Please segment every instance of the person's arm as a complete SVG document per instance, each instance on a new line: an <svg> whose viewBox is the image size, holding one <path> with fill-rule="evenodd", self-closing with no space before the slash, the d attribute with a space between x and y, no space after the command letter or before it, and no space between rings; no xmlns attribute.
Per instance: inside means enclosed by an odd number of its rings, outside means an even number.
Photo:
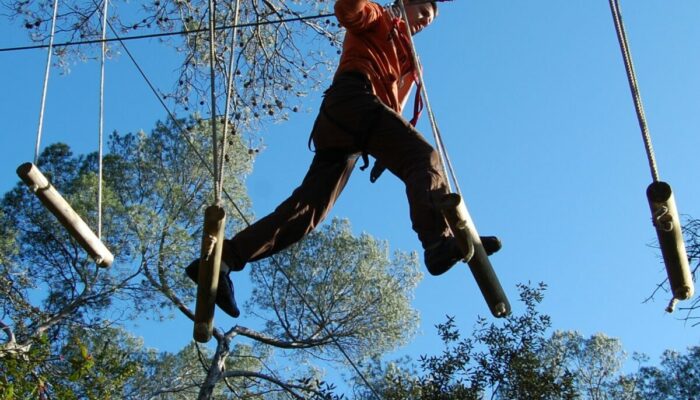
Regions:
<svg viewBox="0 0 700 400"><path fill-rule="evenodd" d="M378 21L381 14L381 6L366 0L337 0L334 6L335 14L341 26L345 27L347 30L357 32L370 28Z"/></svg>

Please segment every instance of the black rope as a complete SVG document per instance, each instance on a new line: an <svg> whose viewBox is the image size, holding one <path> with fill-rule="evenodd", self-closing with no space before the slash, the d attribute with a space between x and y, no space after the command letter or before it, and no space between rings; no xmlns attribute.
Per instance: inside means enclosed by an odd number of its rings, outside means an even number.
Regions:
<svg viewBox="0 0 700 400"><path fill-rule="evenodd" d="M132 40L138 40L150 38L166 37L208 32L209 28L204 28L192 30L184 30L173 32L168 32L138 35L122 37L116 36L116 30L110 26L111 30L115 34L115 38L101 39L95 39L73 42L64 42L52 45L55 47L64 47L103 43L104 42L120 42ZM300 16L273 20L221 26L214 29L216 30L226 30L230 29L251 27L301 21L324 18L335 16L331 13L326 14L320 14L312 16ZM4 48L0 48L0 52L6 52L36 49L48 48L49 45L42 44L40 45L21 46Z"/></svg>

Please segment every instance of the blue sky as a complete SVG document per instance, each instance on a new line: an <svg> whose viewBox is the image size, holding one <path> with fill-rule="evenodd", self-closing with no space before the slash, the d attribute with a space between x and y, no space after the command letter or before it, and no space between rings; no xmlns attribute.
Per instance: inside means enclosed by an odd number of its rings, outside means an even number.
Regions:
<svg viewBox="0 0 700 400"><path fill-rule="evenodd" d="M576 330L588 335L600 332L621 339L626 350L648 353L655 362L663 350L698 345L699 330L664 312L669 296L663 293L653 302L643 302L665 276L659 253L652 245L656 239L644 191L651 180L607 0L467 1L443 2L437 22L416 38L430 99L471 213L481 234L500 235L505 248L491 259L514 306L518 311L516 283L545 281L549 286L541 311L551 315L555 329ZM622 9L662 179L672 184L680 213L700 218L699 156L700 142L700 51L700 3L695 0L657 1L624 1ZM15 167L33 158L45 54L42 50L0 53L0 105L4 126L0 138L0 190L6 191L16 183ZM316 93L305 100L306 113L295 114L289 123L264 128L265 147L248 182L257 215L262 217L286 197L301 180L312 157L305 144L320 100ZM392 249L419 250L420 246L411 229L403 187L397 179L387 174L371 185L367 173L357 170L331 215L350 219L354 230L388 240ZM43 145L63 140L80 153L97 149L98 63L76 63L65 77L52 70L45 120ZM453 314L463 331L468 333L477 315L490 315L467 267L460 265L438 279L427 275L417 290L414 303L422 315L422 331L403 352L415 355L438 352L439 341L433 326ZM124 55L107 63L105 132L147 130L167 116ZM191 339L191 328L179 315L175 320L140 324L147 345L174 352ZM159 88L171 88L171 71L160 60L170 56L163 45L154 39L131 47L142 67ZM23 45L29 41L20 25L0 24L0 47ZM217 324L226 327L236 322L246 324L246 318L235 321L219 314ZM240 295L244 300L250 288L239 273ZM430 129L425 116L418 127L429 137ZM168 341L162 341L162 332L168 332Z"/></svg>

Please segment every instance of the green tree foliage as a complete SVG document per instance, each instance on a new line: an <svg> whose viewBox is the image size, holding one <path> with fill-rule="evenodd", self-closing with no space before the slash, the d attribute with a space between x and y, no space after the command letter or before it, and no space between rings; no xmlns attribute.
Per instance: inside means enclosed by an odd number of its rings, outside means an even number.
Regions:
<svg viewBox="0 0 700 400"><path fill-rule="evenodd" d="M217 343L202 390L207 396L224 381L232 393L261 396L266 393L265 398L286 398L285 393L300 398L335 398L333 385L323 381L315 361L334 362L337 368L347 369L345 353L356 363L370 356L378 356L405 342L415 331L419 317L409 304L420 276L416 254L395 253L390 259L386 245L365 234L355 238L347 221L335 220L275 257L257 263L250 268L254 291L246 306L249 312L257 316L265 329L260 332L237 324L227 332L215 331L214 336ZM250 338L254 343L245 355L250 362L244 366L239 363L242 348L238 347L239 355L228 350L236 338ZM271 362L292 359L296 368L275 370L268 367Z"/></svg>
<svg viewBox="0 0 700 400"><path fill-rule="evenodd" d="M618 339L609 337L604 334L595 334L589 338L584 338L580 333L571 331L556 331L549 339L544 352L540 357L554 368L560 369L557 375L571 377L576 392L581 399L600 400L613 398L618 399L633 399L634 382L620 373L621 369L627 357Z"/></svg>
<svg viewBox="0 0 700 400"><path fill-rule="evenodd" d="M640 399L651 400L684 399L696 399L700 391L700 346L695 346L688 349L687 355L674 351L668 350L663 353L659 367L641 367L637 374L631 376L637 381L637 393Z"/></svg>
<svg viewBox="0 0 700 400"><path fill-rule="evenodd" d="M41 369L48 364L50 356L49 345L46 336L44 336L35 340L30 346L26 344L14 349L17 351L10 351L11 347L6 344L0 361L0 365L2 373L0 376L0 399L5 400L9 400L29 398L41 398L46 390L46 380L47 372Z"/></svg>
<svg viewBox="0 0 700 400"><path fill-rule="evenodd" d="M393 349L412 336L418 325L418 314L410 306L411 296L422 276L419 271L420 266L416 253L408 254L397 252L390 260L387 244L376 240L369 235L353 236L348 221L335 220L273 260L258 263L251 273L255 287L250 303L266 321L266 333L301 345L324 344L315 350L338 350L329 345L334 339L355 357L373 356ZM313 350L301 354L323 356Z"/></svg>
<svg viewBox="0 0 700 400"><path fill-rule="evenodd" d="M520 300L526 308L521 315L514 313L501 322L490 322L484 318L479 318L471 337L462 337L453 318L449 317L446 322L437 326L438 333L445 347L440 355L420 357L420 374L416 374L397 364L377 368L383 370L382 379L378 384L387 399L423 399L427 400L458 399L480 399L490 392L493 398L506 399L564 399L573 398L574 390L572 376L559 374L556 366L543 361L540 356L548 344L544 334L550 326L550 318L537 312L537 306L543 299L544 283L536 287L520 285Z"/></svg>
<svg viewBox="0 0 700 400"><path fill-rule="evenodd" d="M213 180L182 136L187 136L204 155L211 148L208 122L194 118L177 122L188 129L182 133L172 124L159 123L150 135L142 134L113 135L110 142L111 152L104 160L103 233L102 239L117 258L110 269L98 269L78 244L22 183L4 196L0 208L0 236L14 241L0 241L0 304L1 328L5 337L0 347L0 361L10 363L19 358L29 367L36 366L33 373L39 382L47 375L46 359L52 363L71 339L71 332L82 330L98 332L113 323L107 317L120 316L121 320L149 317L162 317L192 298L191 284L183 278L180 267L196 253L203 207L211 198ZM42 153L38 165L73 208L91 226L96 226L96 155L74 156L65 144L48 146ZM238 137L233 137L231 154L238 155L227 164L225 181L231 195L235 197L243 211L247 205L242 179L251 169L251 159ZM47 389L54 390L58 386L51 384Z"/></svg>
<svg viewBox="0 0 700 400"><path fill-rule="evenodd" d="M453 318L448 317L446 322L436 327L445 349L438 355L425 355L420 357L418 366L406 359L384 364L376 361L368 375L377 377L376 384L386 399L438 400L457 399L579 399L583 400L622 399L634 400L649 399L690 399L700 391L698 368L699 348L692 348L684 355L669 351L663 355L660 368L641 366L647 360L636 354L635 359L640 365L638 372L626 375L621 371L626 355L619 340L598 333L587 338L579 333L570 331L556 331L549 336L550 318L536 311L543 298L545 285L535 287L520 285L520 300L525 307L522 313L515 312L503 321L491 322L478 318L475 328L468 337L462 337ZM374 397L366 390L361 390L359 399L369 399Z"/></svg>
<svg viewBox="0 0 700 400"><path fill-rule="evenodd" d="M0 365L11 372L2 386L17 393L21 386L26 398L40 387L49 397L86 398L160 398L238 396L332 398L333 386L325 382L316 361L339 361L338 368L345 368L338 344L356 361L387 352L409 339L417 327L418 315L409 305L419 278L417 256L398 252L389 257L386 243L379 242L368 235L352 236L348 222L335 221L274 259L250 267L255 291L247 306L251 324L265 327L259 331L243 325L214 329L215 350L205 351L192 346L175 355L159 355L143 350L139 343L117 328L126 320L145 318L168 318L175 313L191 320L194 286L183 274L183 267L198 255L204 207L213 203L213 178L199 157L207 158L212 146L209 122L193 118L170 123L158 123L151 133L113 134L104 163L104 226L102 239L116 256L113 267L99 270L66 231L22 184L4 196L0 209L2 236L16 241L0 242L1 317L4 339L0 346ZM96 220L95 155L74 156L66 145L58 144L45 149L38 164L71 205L93 227ZM243 179L251 169L252 159L240 136L233 136L224 178L228 210L249 210ZM290 370L269 367L294 356L304 366ZM242 217L230 212L228 232L241 229ZM302 291L294 292L290 281Z"/></svg>

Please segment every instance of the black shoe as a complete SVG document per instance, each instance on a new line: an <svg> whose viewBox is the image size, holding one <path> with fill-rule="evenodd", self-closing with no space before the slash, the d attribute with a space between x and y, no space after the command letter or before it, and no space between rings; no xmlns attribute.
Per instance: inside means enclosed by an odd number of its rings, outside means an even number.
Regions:
<svg viewBox="0 0 700 400"><path fill-rule="evenodd" d="M426 249L424 255L424 262L430 274L435 276L440 275L446 272L459 261L465 257L457 244L457 240L453 237L447 237L437 244ZM482 236L480 239L487 255L490 256L501 249L501 242L496 236Z"/></svg>
<svg viewBox="0 0 700 400"><path fill-rule="evenodd" d="M229 276L229 272L220 272L219 275L216 299L216 304L219 308L232 317L236 318L240 316L240 312L235 299L234 286ZM196 283L198 282L198 278L200 259L196 259L186 267L186 273L189 278Z"/></svg>
<svg viewBox="0 0 700 400"><path fill-rule="evenodd" d="M444 238L438 243L426 249L424 253L424 262L430 274L436 276L440 275L446 272L463 257L463 255L454 237L447 237L449 238Z"/></svg>

